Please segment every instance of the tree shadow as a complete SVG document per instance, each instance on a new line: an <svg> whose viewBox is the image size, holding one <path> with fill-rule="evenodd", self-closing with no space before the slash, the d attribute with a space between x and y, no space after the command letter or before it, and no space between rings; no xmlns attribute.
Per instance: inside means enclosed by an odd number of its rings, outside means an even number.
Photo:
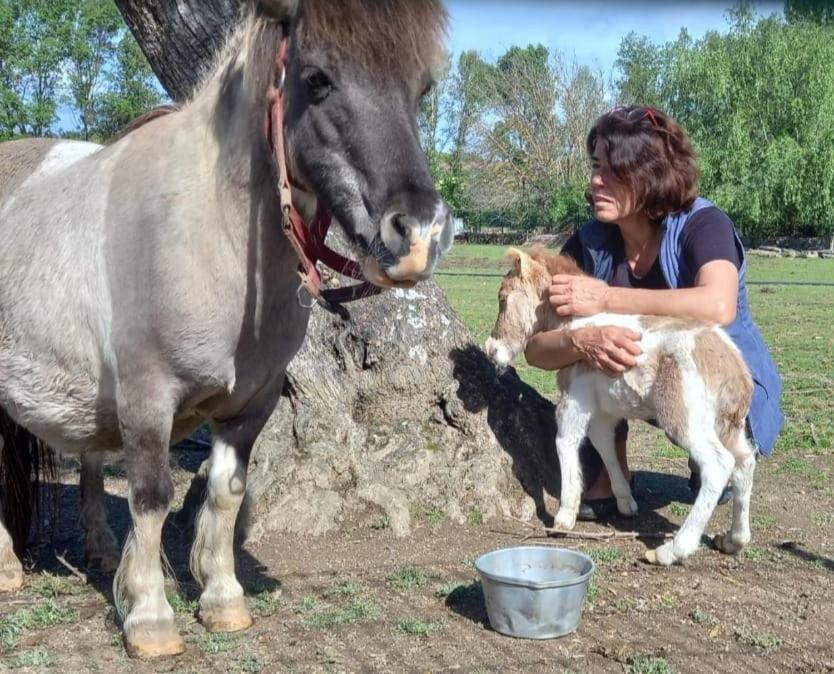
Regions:
<svg viewBox="0 0 834 674"><path fill-rule="evenodd" d="M58 559L58 554L70 565L86 576L88 584L100 594L112 608L113 604L112 586L114 573L85 568L83 540L83 531L80 524L80 489L78 485L56 482L46 487L40 501L36 541L27 550L27 567L59 576L69 576L74 573ZM183 516L183 510L190 505L184 499L183 507L170 513L163 528L163 549L174 576L179 594L187 600L197 600L201 589L189 570L189 558L193 534L193 516ZM248 595L280 588L280 580L272 577L267 567L241 545L239 536L235 545L235 566L237 578ZM198 432L188 440L171 448L172 460L190 472L197 473L204 460L208 458L210 446L205 443L205 435ZM117 539L123 544L131 525L131 518L126 498L107 493L106 497L107 519ZM193 486L200 481L198 476L189 489L189 495L203 496ZM239 522L246 521L246 509L242 507Z"/></svg>
<svg viewBox="0 0 834 674"><path fill-rule="evenodd" d="M495 367L480 348L472 344L451 351L450 357L453 363L453 376L458 383L457 395L466 410L471 413L479 413L486 409L488 425L504 451L511 457L513 473L523 489L534 501L538 517L547 527L552 524L553 518L546 508L545 496L558 497L560 490L560 479L555 446L556 427L554 405L519 378L514 369L510 368L499 374Z"/></svg>

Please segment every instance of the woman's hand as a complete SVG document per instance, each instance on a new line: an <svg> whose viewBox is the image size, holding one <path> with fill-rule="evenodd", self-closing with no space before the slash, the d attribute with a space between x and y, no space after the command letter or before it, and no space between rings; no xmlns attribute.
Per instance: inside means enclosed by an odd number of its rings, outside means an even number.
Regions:
<svg viewBox="0 0 834 674"><path fill-rule="evenodd" d="M604 282L588 276L564 275L555 275L552 280L552 284L549 289L549 300L559 316L589 316L606 311L606 301L610 287Z"/></svg>
<svg viewBox="0 0 834 674"><path fill-rule="evenodd" d="M587 326L570 331L570 338L573 345L583 356L585 361L612 377L618 376L636 364L636 356L641 353L641 349L637 342L641 339L640 334L630 329L618 326Z"/></svg>

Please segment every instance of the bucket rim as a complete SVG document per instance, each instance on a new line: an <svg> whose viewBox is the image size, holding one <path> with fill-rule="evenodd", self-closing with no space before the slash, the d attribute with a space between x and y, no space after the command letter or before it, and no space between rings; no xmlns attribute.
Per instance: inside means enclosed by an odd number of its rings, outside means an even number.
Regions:
<svg viewBox="0 0 834 674"><path fill-rule="evenodd" d="M596 571L596 564L589 556L579 551L553 546L510 546L489 551L476 558L474 562L475 568L482 577L491 581L509 585L525 587L533 589L547 589L573 586L587 582ZM506 552L512 550L522 551L527 550L543 550L564 552L576 556L591 566L588 571L574 578L548 581L532 581L493 573L484 569L483 564L485 559L499 553Z"/></svg>

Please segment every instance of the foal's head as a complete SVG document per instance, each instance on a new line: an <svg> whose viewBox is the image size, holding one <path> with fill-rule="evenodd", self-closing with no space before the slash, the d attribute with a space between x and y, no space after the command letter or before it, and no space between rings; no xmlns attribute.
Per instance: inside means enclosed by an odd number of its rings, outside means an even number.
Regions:
<svg viewBox="0 0 834 674"><path fill-rule="evenodd" d="M353 243L366 255L366 275L381 286L394 281L418 281L430 277L441 255L452 245L453 228L450 210L435 189L419 138L417 115L421 100L431 87L432 75L440 54L447 16L439 0L257 0L259 12L289 26L290 47L285 82L286 99L285 118L290 171L296 184L315 193L323 201Z"/></svg>
<svg viewBox="0 0 834 674"><path fill-rule="evenodd" d="M485 346L486 353L498 367L506 367L525 349L530 338L539 331L557 328L561 320L550 307L548 300L548 291L553 274L582 274L581 270L570 258L540 249L533 249L528 252L512 248L508 252L508 257L513 266L503 279L499 292L499 313L489 339Z"/></svg>

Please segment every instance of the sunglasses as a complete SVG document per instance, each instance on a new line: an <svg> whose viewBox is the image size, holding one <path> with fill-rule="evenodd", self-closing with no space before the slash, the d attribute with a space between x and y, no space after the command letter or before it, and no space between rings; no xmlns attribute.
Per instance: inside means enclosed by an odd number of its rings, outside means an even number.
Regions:
<svg viewBox="0 0 834 674"><path fill-rule="evenodd" d="M639 123L645 119L649 119L654 129L659 129L659 125L655 116L653 108L647 107L640 107L616 106L611 110L611 114L634 123Z"/></svg>

